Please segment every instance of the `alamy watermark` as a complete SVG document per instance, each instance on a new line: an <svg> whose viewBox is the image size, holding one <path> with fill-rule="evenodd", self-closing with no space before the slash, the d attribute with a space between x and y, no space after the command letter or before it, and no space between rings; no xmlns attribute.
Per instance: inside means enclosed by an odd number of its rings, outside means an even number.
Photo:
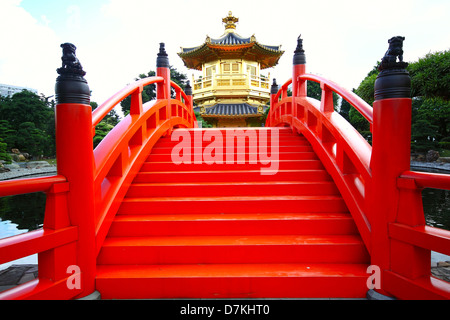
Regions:
<svg viewBox="0 0 450 320"><path fill-rule="evenodd" d="M226 164L261 164L260 171L261 175L273 175L277 173L279 169L279 130L233 129L222 130L216 129L206 130L196 129L192 130L184 129L178 129L173 132L171 136L171 140L180 142L174 146L171 153L171 161L176 164Z"/></svg>
<svg viewBox="0 0 450 320"><path fill-rule="evenodd" d="M367 268L366 272L371 274L368 278L366 282L367 287L369 290L374 289L381 289L381 270L379 266L375 265L371 265Z"/></svg>
<svg viewBox="0 0 450 320"><path fill-rule="evenodd" d="M67 267L66 272L68 274L72 274L67 278L66 282L66 285L69 290L77 289L81 289L81 270L79 266L75 265L71 265Z"/></svg>

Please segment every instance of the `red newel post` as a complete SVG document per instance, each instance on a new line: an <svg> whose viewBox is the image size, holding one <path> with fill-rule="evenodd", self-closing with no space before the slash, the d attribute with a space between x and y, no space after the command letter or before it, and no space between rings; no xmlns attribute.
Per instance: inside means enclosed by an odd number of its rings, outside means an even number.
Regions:
<svg viewBox="0 0 450 320"><path fill-rule="evenodd" d="M94 196L93 150L92 127L92 112L90 104L90 91L87 82L84 78L85 73L75 55L76 46L66 43L61 45L63 49L62 67L57 70L59 75L56 81L55 89L56 97L56 134L57 168L58 174L66 177L69 184L68 200L68 208L71 225L78 227L78 239L76 252L77 256L77 266L80 272L81 290L80 296L91 294L95 289L96 262L95 241Z"/></svg>
<svg viewBox="0 0 450 320"><path fill-rule="evenodd" d="M381 290L376 290L380 293L386 294L385 287L384 272L392 269L392 242L388 236L389 223L396 221L399 199L399 190L397 186L397 179L404 172L410 169L411 114L411 102L410 93L411 83L409 75L406 69L407 63L403 62L402 49L403 37L395 37L389 40L389 48L379 67L380 72L375 83L375 101L373 107L373 136L371 165L372 173L372 189L370 202L372 235L371 264L380 267L381 273ZM396 62L398 57L400 61Z"/></svg>
<svg viewBox="0 0 450 320"><path fill-rule="evenodd" d="M186 106L193 112L193 95L192 88L190 84L190 81L188 80L185 86L185 90L184 90L188 100L186 101L185 102ZM195 122L194 116L191 120L191 122L190 124L194 126L194 120Z"/></svg>
<svg viewBox="0 0 450 320"><path fill-rule="evenodd" d="M275 77L271 86L270 97L270 108L268 116L266 123L266 126L271 127L273 124L275 116L274 111L275 113L274 109L277 102L275 98L276 94L277 95L279 89Z"/></svg>
<svg viewBox="0 0 450 320"><path fill-rule="evenodd" d="M157 54L156 69L156 75L164 78L164 83L157 83L157 90L156 94L158 99L167 99L166 115L167 119L171 119L171 105L170 101L171 95L171 89L170 66L168 58L168 55L165 50L165 43L160 43L159 53Z"/></svg>
<svg viewBox="0 0 450 320"><path fill-rule="evenodd" d="M293 98L298 97L306 97L307 93L306 81L299 81L298 77L306 73L306 61L305 52L303 48L303 41L300 34L297 40L297 46L294 52L293 63L292 89L292 94ZM297 108L294 108L293 115L297 116L296 112Z"/></svg>

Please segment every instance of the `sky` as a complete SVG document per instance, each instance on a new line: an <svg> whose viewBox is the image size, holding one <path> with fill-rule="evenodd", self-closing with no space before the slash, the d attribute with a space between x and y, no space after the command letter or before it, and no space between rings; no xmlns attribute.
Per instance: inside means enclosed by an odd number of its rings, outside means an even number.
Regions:
<svg viewBox="0 0 450 320"><path fill-rule="evenodd" d="M34 88L46 96L53 96L57 68L61 66L61 43L70 42L77 46L77 56L87 73L85 77L92 92L91 100L100 104L135 79L138 75L156 69L156 59L160 41L165 43L171 65L187 75L190 80L194 72L186 68L177 54L181 47L193 47L203 44L207 35L216 39L224 33L222 19L230 11L239 19L236 32L245 38L254 34L258 42L267 45L280 45L285 52L278 65L265 71L281 85L292 76L292 59L298 35L302 35L307 65L307 72L323 76L350 90L357 87L367 74L383 56L388 47L388 39L394 36L404 36L404 61L414 62L428 53L450 49L450 0L379 0L375 1L355 0L323 0L319 1L287 0L221 0L44 0L0 0L0 83Z"/></svg>

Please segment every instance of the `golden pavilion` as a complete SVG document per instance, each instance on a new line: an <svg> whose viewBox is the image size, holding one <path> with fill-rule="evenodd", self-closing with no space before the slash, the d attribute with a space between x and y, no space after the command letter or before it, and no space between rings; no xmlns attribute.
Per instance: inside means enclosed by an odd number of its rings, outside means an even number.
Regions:
<svg viewBox="0 0 450 320"><path fill-rule="evenodd" d="M181 48L179 55L187 68L195 70L202 71L202 75L197 79L193 79L193 92L194 110L199 112L204 119L215 127L240 127L261 126L263 122L263 115L268 106L270 99L270 74L266 75L261 74L260 71L275 66L284 52L280 50L280 46L269 46L260 44L253 34L251 37L245 38L236 33L236 24L239 20L230 13L222 20L225 25L225 33L217 39L207 36L205 42L200 46L189 48Z"/></svg>

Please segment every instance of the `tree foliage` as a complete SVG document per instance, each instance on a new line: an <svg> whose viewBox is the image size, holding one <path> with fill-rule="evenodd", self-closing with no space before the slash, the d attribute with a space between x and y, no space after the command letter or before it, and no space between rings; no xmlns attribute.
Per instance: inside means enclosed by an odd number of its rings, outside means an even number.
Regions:
<svg viewBox="0 0 450 320"><path fill-rule="evenodd" d="M407 67L411 77L412 91L412 97L436 98L440 98L445 101L450 101L450 51L444 51L442 52L430 53L416 62L412 63Z"/></svg>
<svg viewBox="0 0 450 320"><path fill-rule="evenodd" d="M7 145L6 150L10 151L13 147L23 152L28 153L35 158L43 156L51 156L55 154L55 133L54 104L32 92L25 90L15 94L11 97L1 97L0 102L0 136Z"/></svg>
<svg viewBox="0 0 450 320"><path fill-rule="evenodd" d="M109 112L95 128L95 135L93 139L93 141L94 149L103 139L114 127L116 125L120 122L120 117L114 109ZM92 110L95 110L98 106L99 105L95 102L91 102L90 104L92 108Z"/></svg>
<svg viewBox="0 0 450 320"><path fill-rule="evenodd" d="M407 70L410 74L411 80L412 114L412 141L411 146L413 151L424 152L438 147L449 148L445 140L449 138L450 122L450 51L444 51L442 52L430 53L417 61L409 64ZM363 80L354 92L369 104L373 106L374 98L374 86L376 78L379 72L375 66ZM351 107L349 122L364 135L367 133L368 124L364 123L364 118Z"/></svg>
<svg viewBox="0 0 450 320"><path fill-rule="evenodd" d="M201 127L204 128L212 128L212 124L210 124L206 121L203 118L200 113L200 112L195 111L194 114L196 118L197 122L201 123Z"/></svg>
<svg viewBox="0 0 450 320"><path fill-rule="evenodd" d="M0 160L2 160L6 163L11 163L11 159L12 160L9 154L8 153L7 148L7 144L3 142L3 140L4 139L0 138ZM1 164L0 166L1 168Z"/></svg>

